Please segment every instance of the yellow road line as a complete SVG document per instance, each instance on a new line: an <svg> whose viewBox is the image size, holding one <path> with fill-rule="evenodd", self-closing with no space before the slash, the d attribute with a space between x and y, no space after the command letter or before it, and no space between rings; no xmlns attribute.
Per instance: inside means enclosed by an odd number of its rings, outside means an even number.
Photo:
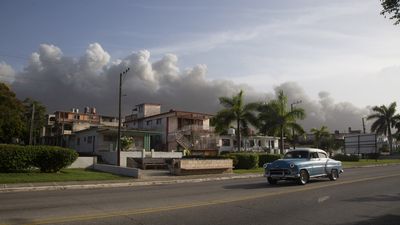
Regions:
<svg viewBox="0 0 400 225"><path fill-rule="evenodd" d="M266 193L250 195L250 196L231 198L227 199L213 200L205 202L198 202L190 204L186 204L176 205L154 208L137 209L133 209L126 211L120 211L104 213L100 213L88 215L82 215L66 217L52 218L45 219L39 220L35 220L31 223L25 225L36 225L49 224L81 221L108 218L122 216L128 216L144 214L167 211L174 210L191 208L205 206L216 205L248 200L268 197L300 192L307 191L329 187L347 184L351 184L361 182L369 181L378 179L382 179L400 176L400 174L396 174L394 175L388 175L376 177L363 178L355 180L347 181L339 181L333 182L329 184L313 185L304 186L304 187L300 189L286 190L275 192Z"/></svg>

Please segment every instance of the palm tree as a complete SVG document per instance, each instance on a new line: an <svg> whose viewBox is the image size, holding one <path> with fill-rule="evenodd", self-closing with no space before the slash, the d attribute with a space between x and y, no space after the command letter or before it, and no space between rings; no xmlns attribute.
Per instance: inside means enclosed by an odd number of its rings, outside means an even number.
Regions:
<svg viewBox="0 0 400 225"><path fill-rule="evenodd" d="M287 104L288 100L281 89L278 93L277 99L273 100L268 103L259 106L259 129L261 133L266 134L280 136L280 146L281 154L283 154L284 146L284 135L291 135L291 130L293 130L297 133L301 134L305 132L302 127L297 122L296 124L296 119L305 119L305 111L301 108L295 108L292 110L288 109Z"/></svg>
<svg viewBox="0 0 400 225"><path fill-rule="evenodd" d="M258 108L258 103L254 103L244 104L243 97L243 91L241 90L238 94L231 97L219 97L220 104L224 106L225 108L219 111L213 119L213 123L217 132L220 133L226 132L232 123L235 123L236 127L236 135L238 151L240 151L241 135L247 133L249 123L255 125L257 124L257 119L253 112Z"/></svg>
<svg viewBox="0 0 400 225"><path fill-rule="evenodd" d="M329 138L330 136L330 134L326 126L322 126L320 129L314 128L313 127L310 131L314 134L315 144L315 146L318 148L320 148L321 144L321 140L324 138Z"/></svg>
<svg viewBox="0 0 400 225"><path fill-rule="evenodd" d="M382 134L387 135L389 144L390 154L392 153L393 147L392 145L393 137L391 129L393 127L398 123L400 122L400 115L396 113L396 102L392 102L387 108L385 105L378 106L374 106L372 109L375 113L372 114L367 117L367 120L375 120L371 126L371 132L375 132L378 134Z"/></svg>

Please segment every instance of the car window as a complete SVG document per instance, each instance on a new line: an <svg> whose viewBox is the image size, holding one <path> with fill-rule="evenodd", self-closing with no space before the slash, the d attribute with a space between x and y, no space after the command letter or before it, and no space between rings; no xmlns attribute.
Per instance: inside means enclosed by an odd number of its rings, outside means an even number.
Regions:
<svg viewBox="0 0 400 225"><path fill-rule="evenodd" d="M320 158L327 158L327 155L321 152L318 152L319 159Z"/></svg>
<svg viewBox="0 0 400 225"><path fill-rule="evenodd" d="M318 155L318 153L317 152L313 152L311 153L310 154L310 158L319 158Z"/></svg>
<svg viewBox="0 0 400 225"><path fill-rule="evenodd" d="M292 159L298 158L296 159L301 158L308 158L308 152L306 151L292 151L287 153L286 153L284 157L285 159L289 159L294 158Z"/></svg>

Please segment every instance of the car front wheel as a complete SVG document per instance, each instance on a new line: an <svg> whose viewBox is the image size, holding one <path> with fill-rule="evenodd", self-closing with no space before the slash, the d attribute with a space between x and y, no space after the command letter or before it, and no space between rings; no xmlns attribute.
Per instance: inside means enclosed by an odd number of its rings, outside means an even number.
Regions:
<svg viewBox="0 0 400 225"><path fill-rule="evenodd" d="M267 178L269 184L273 185L277 184L277 180L270 177Z"/></svg>
<svg viewBox="0 0 400 225"><path fill-rule="evenodd" d="M301 185L305 185L309 180L309 175L307 171L305 170L301 170L300 172L300 176L297 181L297 183Z"/></svg>
<svg viewBox="0 0 400 225"><path fill-rule="evenodd" d="M329 175L329 179L332 181L334 181L338 179L339 177L339 175L338 170L334 169L333 169Z"/></svg>

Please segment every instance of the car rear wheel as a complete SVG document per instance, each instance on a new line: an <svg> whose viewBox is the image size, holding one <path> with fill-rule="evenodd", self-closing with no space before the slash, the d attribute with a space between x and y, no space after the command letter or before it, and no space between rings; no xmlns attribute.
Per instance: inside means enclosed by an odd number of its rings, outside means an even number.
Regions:
<svg viewBox="0 0 400 225"><path fill-rule="evenodd" d="M277 180L270 177L267 178L269 184L273 185L277 184Z"/></svg>
<svg viewBox="0 0 400 225"><path fill-rule="evenodd" d="M305 185L309 180L309 175L307 171L305 170L301 170L300 173L300 177L297 179L297 183L301 185Z"/></svg>
<svg viewBox="0 0 400 225"><path fill-rule="evenodd" d="M339 177L339 175L338 170L334 169L333 169L329 175L329 179L332 181L334 181L338 179Z"/></svg>

